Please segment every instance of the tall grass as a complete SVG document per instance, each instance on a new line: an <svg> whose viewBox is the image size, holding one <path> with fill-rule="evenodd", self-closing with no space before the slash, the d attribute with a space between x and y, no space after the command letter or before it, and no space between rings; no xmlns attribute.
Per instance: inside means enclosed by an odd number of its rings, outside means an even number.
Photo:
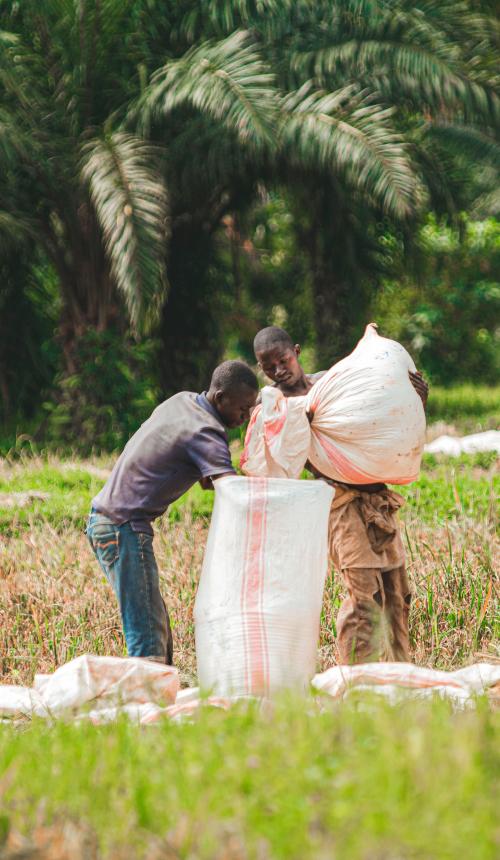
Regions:
<svg viewBox="0 0 500 860"><path fill-rule="evenodd" d="M47 853L14 855L50 860L87 860L91 857L203 860L331 860L385 860L466 857L472 860L495 860L499 849L498 798L500 763L500 719L481 701L477 711L452 715L446 702L401 705L397 710L365 694L361 707L356 699L320 711L302 700L283 700L264 710L255 705L237 707L228 714L205 709L191 725L166 723L142 731L124 720L98 730L87 724L34 725L23 733L0 728L0 771L3 775L3 831L12 830L12 844L29 833L35 843L52 845ZM61 853L65 841L73 846L71 852Z"/></svg>
<svg viewBox="0 0 500 860"><path fill-rule="evenodd" d="M0 671L3 681L30 683L35 671L52 671L56 666L83 652L124 654L121 626L111 591L88 546L83 530L91 495L103 481L83 467L69 469L63 464L45 464L35 461L6 470L0 482L0 491L25 490L29 485L47 490L51 494L45 502L36 501L21 510L0 509ZM469 458L463 463L430 463L417 483L403 490L408 502L402 510L409 573L414 592L411 625L413 656L418 663L454 668L480 653L494 654L500 632L495 599L495 572L499 559L499 545L494 531L498 521L496 503L500 481L493 464L486 468L472 465ZM188 682L195 679L193 605L208 529L212 495L195 487L191 493L157 524L156 548L163 592L173 619L176 662ZM335 619L344 591L340 577L333 569L325 587L318 668L325 668L337 660Z"/></svg>
<svg viewBox="0 0 500 860"><path fill-rule="evenodd" d="M495 860L500 848L498 817L500 716L481 701L475 711L453 715L445 702L403 705L396 710L375 698L365 696L319 709L317 701L284 699L267 708L238 707L228 713L203 710L192 725L159 724L142 730L123 719L111 726L35 723L20 730L0 725L0 859L12 860L285 860L427 860L465 856L474 860ZM0 467L0 498L35 488L49 494L45 501L33 501L24 508L0 508L0 681L31 684L35 672L48 672L80 653L125 654L120 622L113 595L86 542L83 527L91 496L103 482L102 464L64 463L36 458ZM410 619L412 657L417 663L452 669L474 660L499 658L500 622L496 592L499 551L496 506L499 479L491 456L454 459L427 458L420 482L403 490L408 502L401 510L409 573L414 595ZM162 589L172 616L176 661L184 683L195 683L193 604L208 530L211 495L197 488L157 523L155 539ZM325 588L317 669L324 669L337 661L335 617L345 591L337 573L332 569Z"/></svg>

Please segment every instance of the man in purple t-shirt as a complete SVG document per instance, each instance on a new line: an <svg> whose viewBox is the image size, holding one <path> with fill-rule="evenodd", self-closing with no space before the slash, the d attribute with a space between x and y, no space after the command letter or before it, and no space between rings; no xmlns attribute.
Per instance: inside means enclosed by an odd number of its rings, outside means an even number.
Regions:
<svg viewBox="0 0 500 860"><path fill-rule="evenodd" d="M205 489L213 488L212 481L235 473L230 456L226 429L240 426L248 419L258 394L258 380L246 364L236 361L227 361L215 368L208 393L180 392L159 405L126 445L104 487L93 500L87 527L87 536L101 567L114 590L119 603L128 653L172 664L173 645L168 613L159 589L158 571L153 549L152 520L164 513L171 502L180 497L198 480Z"/></svg>

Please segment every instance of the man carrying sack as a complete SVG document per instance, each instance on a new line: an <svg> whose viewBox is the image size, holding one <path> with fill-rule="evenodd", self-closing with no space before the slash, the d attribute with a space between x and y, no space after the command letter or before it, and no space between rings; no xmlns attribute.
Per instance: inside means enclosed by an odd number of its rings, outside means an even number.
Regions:
<svg viewBox="0 0 500 860"><path fill-rule="evenodd" d="M341 663L360 663L374 660L405 661L409 659L408 622L411 594L405 566L404 551L396 514L404 499L384 484L349 484L327 478L307 463L307 467L319 478L326 480L336 490L329 521L329 543L331 558L341 574L349 595L342 604L337 619L337 638ZM259 331L254 340L255 356L262 370L286 397L305 396L323 373L307 376L298 361L301 346L294 344L287 332L277 327L269 327ZM425 405L429 388L419 373L410 373L410 381Z"/></svg>

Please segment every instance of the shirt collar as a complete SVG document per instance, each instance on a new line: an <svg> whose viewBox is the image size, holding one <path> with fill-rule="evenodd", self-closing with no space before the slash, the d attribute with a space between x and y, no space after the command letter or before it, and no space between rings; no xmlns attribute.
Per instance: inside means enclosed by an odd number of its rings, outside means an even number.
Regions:
<svg viewBox="0 0 500 860"><path fill-rule="evenodd" d="M204 409L215 417L222 425L222 426L226 427L221 417L215 408L208 400L206 395L206 391L205 391L196 395L196 402Z"/></svg>

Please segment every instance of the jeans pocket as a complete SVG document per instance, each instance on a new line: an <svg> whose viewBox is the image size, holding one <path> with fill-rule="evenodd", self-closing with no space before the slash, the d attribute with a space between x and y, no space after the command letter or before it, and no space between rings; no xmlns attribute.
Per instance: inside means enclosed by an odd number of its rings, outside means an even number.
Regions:
<svg viewBox="0 0 500 860"><path fill-rule="evenodd" d="M111 567L117 562L119 555L119 528L110 524L95 524L89 531L89 537L94 550L100 562L107 568Z"/></svg>

